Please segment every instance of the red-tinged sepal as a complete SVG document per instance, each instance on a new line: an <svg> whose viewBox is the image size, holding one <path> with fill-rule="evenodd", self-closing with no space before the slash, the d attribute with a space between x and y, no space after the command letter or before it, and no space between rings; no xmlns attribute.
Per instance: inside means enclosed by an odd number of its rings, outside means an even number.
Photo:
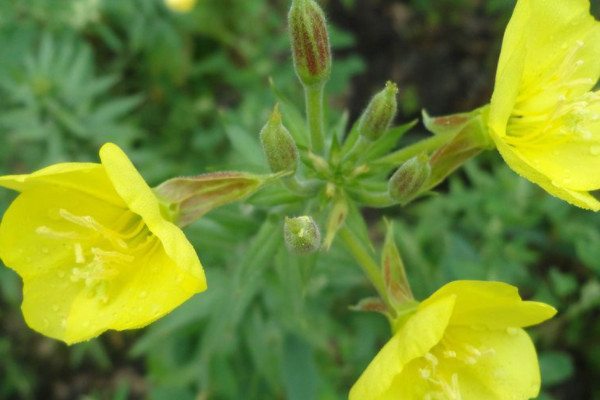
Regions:
<svg viewBox="0 0 600 400"><path fill-rule="evenodd" d="M406 274L405 267L395 242L393 226L389 221L381 259L383 276L387 294L390 304L394 309L403 308L406 303L414 302L414 298Z"/></svg>
<svg viewBox="0 0 600 400"><path fill-rule="evenodd" d="M283 176L292 173L291 171L268 175L257 175L245 172L228 171L204 174L196 176L175 178L168 180L153 189L163 207L163 213L168 213L177 223L181 227L188 225L212 210L227 204L241 200Z"/></svg>
<svg viewBox="0 0 600 400"><path fill-rule="evenodd" d="M344 223L348 215L349 211L349 207L346 198L341 194L334 202L330 212L327 219L326 230L326 236L325 236L323 248L327 251L329 250L335 238L337 233Z"/></svg>
<svg viewBox="0 0 600 400"><path fill-rule="evenodd" d="M423 121L426 128L436 135L449 134L455 133L455 137L434 152L430 157L431 175L424 189L430 189L436 186L464 163L484 150L494 148L494 144L489 135L487 127L487 122L489 107L486 106L471 112L440 117L431 117L423 111Z"/></svg>
<svg viewBox="0 0 600 400"><path fill-rule="evenodd" d="M374 312L379 313L384 315L391 320L392 318L389 310L385 303L378 297L370 297L368 298L362 299L359 303L353 306L350 306L350 310L360 312Z"/></svg>

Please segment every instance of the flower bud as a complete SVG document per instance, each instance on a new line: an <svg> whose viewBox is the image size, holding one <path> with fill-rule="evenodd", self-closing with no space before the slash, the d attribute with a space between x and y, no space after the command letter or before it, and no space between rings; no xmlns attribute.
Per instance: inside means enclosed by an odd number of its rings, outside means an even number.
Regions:
<svg viewBox="0 0 600 400"><path fill-rule="evenodd" d="M198 0L165 0L165 3L167 7L173 11L178 12L184 13L189 12L193 9L197 1Z"/></svg>
<svg viewBox="0 0 600 400"><path fill-rule="evenodd" d="M164 182L153 189L162 207L161 211L163 215L170 215L172 220L176 221L178 226L183 227L193 222L205 214L219 207L242 199L253 194L260 189L269 184L278 180L284 173L262 176L244 172L224 171L195 176L174 178Z"/></svg>
<svg viewBox="0 0 600 400"><path fill-rule="evenodd" d="M430 157L431 175L425 189L430 189L434 187L467 161L487 149L492 149L494 144L490 137L487 122L488 106L466 113L440 117L431 117L423 111L423 121L426 128L433 133L439 135L454 135L454 137L434 152Z"/></svg>
<svg viewBox="0 0 600 400"><path fill-rule="evenodd" d="M288 16L295 70L300 80L304 85L309 86L325 83L329 78L331 67L331 55L330 46L325 16L318 4L313 0L293 0L291 8Z"/></svg>
<svg viewBox="0 0 600 400"><path fill-rule="evenodd" d="M383 278L389 302L395 308L401 308L408 302L413 302L414 298L407 277L404 265L395 241L394 235L394 231L392 223L388 223L386 236L382 253L382 270Z"/></svg>
<svg viewBox="0 0 600 400"><path fill-rule="evenodd" d="M278 110L277 104L267 124L263 128L260 133L260 139L264 153L271 170L274 172L289 171L296 171L299 156L297 147L295 142L288 130L283 126L281 113Z"/></svg>
<svg viewBox="0 0 600 400"><path fill-rule="evenodd" d="M397 108L397 103L396 96L398 92L397 86L388 80L384 89L374 96L361 117L358 128L360 134L365 138L371 141L376 140L387 131L390 125L396 116Z"/></svg>
<svg viewBox="0 0 600 400"><path fill-rule="evenodd" d="M286 245L289 251L300 255L309 254L319 250L321 243L321 235L318 226L312 217L306 216L299 216L301 217L290 218L286 217L284 224L284 237Z"/></svg>
<svg viewBox="0 0 600 400"><path fill-rule="evenodd" d="M413 158L407 161L393 174L388 183L388 192L391 198L398 201L402 204L406 204L413 200L416 196L420 194L422 188L428 180L431 173L428 157L424 154Z"/></svg>
<svg viewBox="0 0 600 400"><path fill-rule="evenodd" d="M347 201L344 196L339 196L334 202L330 212L327 219L326 234L323 247L325 251L329 251L330 248L335 238L337 233L340 229L344 223L349 212L349 206Z"/></svg>

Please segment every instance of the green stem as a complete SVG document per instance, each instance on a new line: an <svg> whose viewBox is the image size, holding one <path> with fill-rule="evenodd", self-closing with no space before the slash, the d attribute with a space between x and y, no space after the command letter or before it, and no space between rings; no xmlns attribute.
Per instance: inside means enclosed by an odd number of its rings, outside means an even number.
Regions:
<svg viewBox="0 0 600 400"><path fill-rule="evenodd" d="M345 155L342 161L344 163L350 164L351 163L355 165L360 164L366 155L369 148L372 142L366 139L361 135L355 142L353 146L349 152Z"/></svg>
<svg viewBox="0 0 600 400"><path fill-rule="evenodd" d="M344 226L339 230L339 235L352 255L358 263L365 273L383 300L391 310L384 281L379 266L370 255L367 249L356 237L348 227Z"/></svg>
<svg viewBox="0 0 600 400"><path fill-rule="evenodd" d="M451 140L457 135L458 131L451 131L451 132L440 134L418 142L395 152L389 154L375 161L374 164L379 164L398 165L420 154L437 149Z"/></svg>
<svg viewBox="0 0 600 400"><path fill-rule="evenodd" d="M282 183L293 193L305 197L314 196L318 191L320 186L320 182L314 181L300 182L295 176L290 176L282 178Z"/></svg>
<svg viewBox="0 0 600 400"><path fill-rule="evenodd" d="M324 84L315 84L317 85L305 86L306 109L309 126L310 136L310 147L311 151L317 154L322 154L324 149L324 121L323 98Z"/></svg>
<svg viewBox="0 0 600 400"><path fill-rule="evenodd" d="M374 193L366 191L351 191L356 197L360 202L369 207L378 208L384 208L393 206L398 204L398 202L392 199L387 192Z"/></svg>

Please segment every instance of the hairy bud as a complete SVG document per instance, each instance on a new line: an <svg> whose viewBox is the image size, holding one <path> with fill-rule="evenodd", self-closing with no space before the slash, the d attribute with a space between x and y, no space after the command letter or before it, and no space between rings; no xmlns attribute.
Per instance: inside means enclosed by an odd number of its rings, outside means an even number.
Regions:
<svg viewBox="0 0 600 400"><path fill-rule="evenodd" d="M293 0L288 17L292 46L294 65L298 76L300 80L304 85L309 86L325 83L329 78L331 69L331 55L330 46L325 16L318 4L313 0Z"/></svg>
<svg viewBox="0 0 600 400"><path fill-rule="evenodd" d="M297 147L295 142L288 130L283 126L281 113L278 110L277 104L267 124L263 128L260 133L260 139L264 153L270 168L273 172L292 171L296 170L299 156Z"/></svg>
<svg viewBox="0 0 600 400"><path fill-rule="evenodd" d="M319 250L321 243L321 235L318 226L312 217L306 216L299 216L301 217L290 218L286 217L284 224L284 237L286 245L289 251L298 254L309 254Z"/></svg>
<svg viewBox="0 0 600 400"><path fill-rule="evenodd" d="M398 92L397 86L393 83L388 81L384 89L374 96L361 117L358 128L361 135L368 140L373 141L377 139L386 132L396 115L397 109L397 103L396 96Z"/></svg>
<svg viewBox="0 0 600 400"><path fill-rule="evenodd" d="M388 183L388 191L391 198L398 201L402 204L408 203L421 193L422 189L429 178L431 173L428 157L424 154L413 158L407 161L393 174Z"/></svg>

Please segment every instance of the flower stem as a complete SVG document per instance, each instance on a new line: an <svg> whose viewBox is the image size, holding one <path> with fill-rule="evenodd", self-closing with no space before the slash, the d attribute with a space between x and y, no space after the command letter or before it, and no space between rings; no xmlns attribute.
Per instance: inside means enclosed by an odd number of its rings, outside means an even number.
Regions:
<svg viewBox="0 0 600 400"><path fill-rule="evenodd" d="M324 84L314 84L316 85L305 86L306 111L309 125L310 137L310 147L311 151L318 154L322 154L324 149L324 121L323 98Z"/></svg>
<svg viewBox="0 0 600 400"><path fill-rule="evenodd" d="M352 192L360 202L369 207L378 208L384 208L393 206L399 204L396 200L392 199L387 192L382 192L374 193L366 191L352 191Z"/></svg>
<svg viewBox="0 0 600 400"><path fill-rule="evenodd" d="M395 152L389 154L373 162L374 164L383 165L398 165L420 154L437 149L451 140L459 133L455 131L445 133L436 135L413 144Z"/></svg>
<svg viewBox="0 0 600 400"><path fill-rule="evenodd" d="M301 182L294 175L292 176L284 177L281 182L293 193L298 195L307 197L312 196L316 194L320 186L320 182L316 181L311 181Z"/></svg>
<svg viewBox="0 0 600 400"><path fill-rule="evenodd" d="M392 309L390 306L384 281L379 266L373 259L365 246L361 243L347 226L343 226L339 231L339 235L354 258L358 263L365 273L385 303Z"/></svg>

